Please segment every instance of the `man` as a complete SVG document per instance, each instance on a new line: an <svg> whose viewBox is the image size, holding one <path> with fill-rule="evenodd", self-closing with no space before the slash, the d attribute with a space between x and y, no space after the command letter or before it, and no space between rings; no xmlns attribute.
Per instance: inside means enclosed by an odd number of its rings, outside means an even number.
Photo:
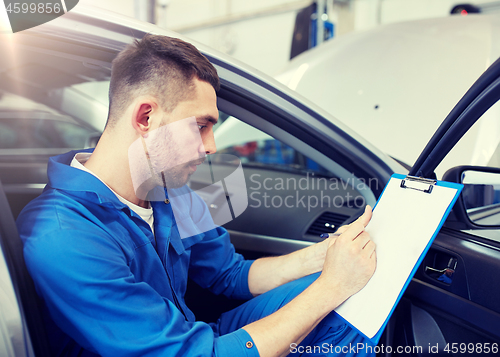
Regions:
<svg viewBox="0 0 500 357"><path fill-rule="evenodd" d="M122 51L113 62L110 90L110 108L107 125L95 150L68 153L51 159L48 167L49 183L43 194L24 209L18 220L27 265L46 308L53 352L59 356L212 356L278 356L294 352L291 346L347 345L365 341L330 312L367 283L376 268L375 246L364 229L371 217L370 207L355 223L341 229L342 235L285 256L246 261L235 252L225 229L211 225L208 210L199 197L190 193L185 184L204 158L216 151L212 128L218 117L216 98L219 81L215 68L191 45L180 40L161 36L148 35ZM231 297L252 299L238 308L224 314L216 324L198 323L184 301L188 273L191 278L203 287Z"/></svg>

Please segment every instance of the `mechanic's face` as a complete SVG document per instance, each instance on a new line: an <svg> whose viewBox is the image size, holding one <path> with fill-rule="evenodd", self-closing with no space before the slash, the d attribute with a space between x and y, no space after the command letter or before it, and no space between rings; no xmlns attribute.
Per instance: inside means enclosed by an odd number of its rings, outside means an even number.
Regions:
<svg viewBox="0 0 500 357"><path fill-rule="evenodd" d="M171 188L177 188L186 184L190 176L195 172L198 165L204 162L206 155L216 153L213 129L213 125L217 122L218 114L215 91L209 83L195 79L194 84L195 95L190 99L180 102L172 112L164 115L161 126L149 135L148 149L153 170L157 173L158 184Z"/></svg>

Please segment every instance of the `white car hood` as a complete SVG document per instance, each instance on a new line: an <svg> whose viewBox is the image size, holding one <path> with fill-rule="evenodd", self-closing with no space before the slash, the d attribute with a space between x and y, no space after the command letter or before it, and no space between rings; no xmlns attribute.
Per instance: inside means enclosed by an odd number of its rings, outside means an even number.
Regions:
<svg viewBox="0 0 500 357"><path fill-rule="evenodd" d="M416 21L381 26L373 30L347 34L330 41L295 58L277 79L320 106L375 146L395 158L412 165L439 125L472 84L500 55L500 16L477 16L452 16L445 18ZM477 136L466 145L466 152L455 154L457 158L448 157L445 166L450 167L467 162L485 166L489 162L500 137L499 125L481 131L477 127L470 137ZM485 156L483 147L474 149L475 143L484 143L493 137L497 138ZM477 135L484 135L484 141Z"/></svg>

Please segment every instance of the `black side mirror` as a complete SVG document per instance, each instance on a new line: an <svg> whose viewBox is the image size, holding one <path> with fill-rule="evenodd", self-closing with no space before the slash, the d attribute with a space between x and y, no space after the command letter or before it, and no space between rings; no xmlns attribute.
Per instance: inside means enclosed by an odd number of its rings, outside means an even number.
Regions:
<svg viewBox="0 0 500 357"><path fill-rule="evenodd" d="M453 209L454 216L446 223L460 229L490 229L494 227L500 227L500 168L472 166L460 166L451 169L445 173L442 180L464 184L464 188Z"/></svg>

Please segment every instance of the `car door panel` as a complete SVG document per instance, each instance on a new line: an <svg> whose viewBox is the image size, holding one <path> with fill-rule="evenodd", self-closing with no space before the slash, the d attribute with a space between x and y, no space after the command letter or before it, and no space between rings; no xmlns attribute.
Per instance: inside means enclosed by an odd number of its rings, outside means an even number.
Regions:
<svg viewBox="0 0 500 357"><path fill-rule="evenodd" d="M477 355L478 349L500 343L500 301L498 297L500 293L500 276L494 273L500 269L500 248L498 244L476 236L447 228L443 228L417 271L394 315L397 327L394 333L394 346L404 344L420 346L427 349L433 343L427 332L437 326L446 344L443 348L454 348L462 355ZM441 269L449 258L457 259L451 284L439 281L425 270L431 265ZM427 312L431 318L419 321L414 312L416 307ZM440 256L445 258L439 262Z"/></svg>

